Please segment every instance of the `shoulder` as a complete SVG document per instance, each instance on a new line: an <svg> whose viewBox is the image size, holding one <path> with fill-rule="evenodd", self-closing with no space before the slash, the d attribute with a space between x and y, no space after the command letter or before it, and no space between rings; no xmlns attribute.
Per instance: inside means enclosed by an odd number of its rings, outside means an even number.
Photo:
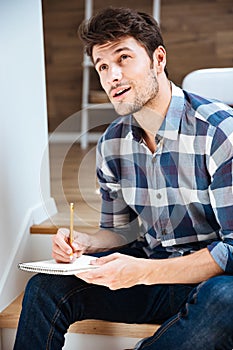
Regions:
<svg viewBox="0 0 233 350"><path fill-rule="evenodd" d="M212 99L209 99L184 91L184 94L186 102L187 108L191 109L192 113L195 117L197 119L206 123L211 127L218 128L222 128L224 129L227 124L231 125L233 131L233 125L232 121L233 115L233 109L229 106L220 101Z"/></svg>
<svg viewBox="0 0 233 350"><path fill-rule="evenodd" d="M228 147L232 148L232 141L230 135L233 135L233 109L229 106L217 100L209 99L184 91L184 93L186 104L186 114L188 114L187 118L189 122L195 125L196 135L206 136L208 140L212 140L213 144L215 145L214 149L219 147L226 139Z"/></svg>

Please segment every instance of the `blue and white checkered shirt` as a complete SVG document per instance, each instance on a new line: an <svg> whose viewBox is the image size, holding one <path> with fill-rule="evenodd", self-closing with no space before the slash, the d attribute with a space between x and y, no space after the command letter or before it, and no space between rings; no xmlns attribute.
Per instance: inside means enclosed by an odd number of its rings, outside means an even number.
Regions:
<svg viewBox="0 0 233 350"><path fill-rule="evenodd" d="M99 141L97 149L97 174L101 188L102 204L100 227L113 230L127 236L130 241L136 240L137 223L140 222L140 236L144 241L144 248L150 258L159 247L175 256L177 251L180 255L207 246L212 256L222 269L229 273L233 274L233 116L233 112L231 108L220 102L206 99L183 91L172 83L172 99L166 116L155 138L157 145L156 153L152 153L144 142L142 130L132 115L121 117L110 125Z"/></svg>

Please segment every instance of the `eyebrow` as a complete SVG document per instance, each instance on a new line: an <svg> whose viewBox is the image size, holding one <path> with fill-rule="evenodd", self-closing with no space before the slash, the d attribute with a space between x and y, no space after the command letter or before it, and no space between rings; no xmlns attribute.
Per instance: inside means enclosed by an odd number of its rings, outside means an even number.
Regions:
<svg viewBox="0 0 233 350"><path fill-rule="evenodd" d="M120 53L122 51L132 51L130 52L134 51L128 47L121 47L117 49L113 52L113 55ZM96 68L96 65L103 59L99 57L94 61L94 65Z"/></svg>

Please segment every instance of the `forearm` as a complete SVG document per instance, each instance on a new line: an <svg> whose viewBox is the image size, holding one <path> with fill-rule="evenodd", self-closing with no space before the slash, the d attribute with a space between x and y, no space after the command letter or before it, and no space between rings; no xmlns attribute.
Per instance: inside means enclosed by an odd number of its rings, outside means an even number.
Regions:
<svg viewBox="0 0 233 350"><path fill-rule="evenodd" d="M96 233L88 235L88 242L87 246L86 253L91 253L110 250L119 247L123 246L127 244L127 242L124 236L116 233L110 230L101 229L96 232Z"/></svg>
<svg viewBox="0 0 233 350"><path fill-rule="evenodd" d="M223 270L219 266L214 260L209 252L207 248L186 256L169 259L165 259L157 260L149 259L145 261L145 274L142 279L142 284L167 284L182 283L186 284L193 283L199 283L209 278L223 273Z"/></svg>

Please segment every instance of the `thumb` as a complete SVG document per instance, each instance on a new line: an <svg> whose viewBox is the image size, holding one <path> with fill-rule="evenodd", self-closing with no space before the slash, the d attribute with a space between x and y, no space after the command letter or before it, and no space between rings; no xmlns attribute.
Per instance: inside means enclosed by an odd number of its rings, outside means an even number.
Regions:
<svg viewBox="0 0 233 350"><path fill-rule="evenodd" d="M120 253L114 253L103 257L101 257L93 261L92 264L97 265L99 265L100 266L112 261L116 260L118 257L119 259Z"/></svg>
<svg viewBox="0 0 233 350"><path fill-rule="evenodd" d="M69 235L69 231L70 233L69 229L65 228L59 228L57 232L57 234L64 237L68 237Z"/></svg>

